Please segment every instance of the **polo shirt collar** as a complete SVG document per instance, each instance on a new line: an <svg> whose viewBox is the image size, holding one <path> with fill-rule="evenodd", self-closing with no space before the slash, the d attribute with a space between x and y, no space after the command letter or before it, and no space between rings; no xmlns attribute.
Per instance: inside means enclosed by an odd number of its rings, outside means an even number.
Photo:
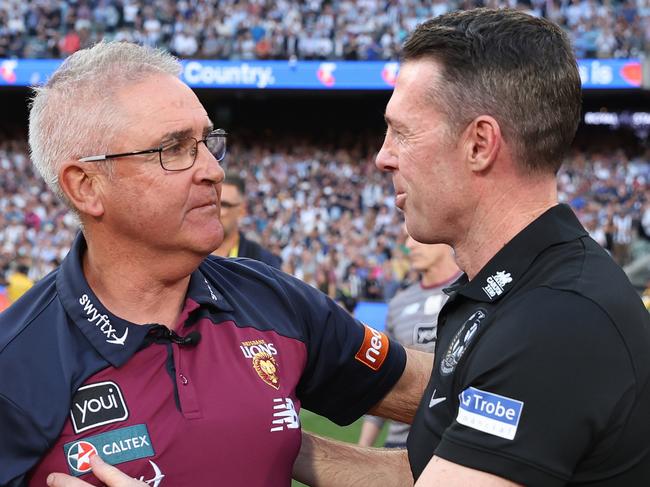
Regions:
<svg viewBox="0 0 650 487"><path fill-rule="evenodd" d="M93 292L84 276L82 266L82 257L87 247L85 239L80 231L75 240L70 251L62 263L56 279L56 289L66 313L102 357L115 367L119 367L128 361L141 347L144 339L153 325L138 325L123 319L110 312ZM183 322L191 312L204 305L230 311L232 307L219 292L209 285L202 273L197 269L191 274L185 305L180 318Z"/></svg>
<svg viewBox="0 0 650 487"><path fill-rule="evenodd" d="M586 232L569 206L562 203L549 209L531 223L506 244L481 270L470 282L465 275L451 286L450 291L455 291L474 300L484 302L495 302L507 294L523 276L537 256L546 249L553 245L571 241L586 236Z"/></svg>
<svg viewBox="0 0 650 487"><path fill-rule="evenodd" d="M222 294L216 289L214 285L211 285L200 269L197 269L191 274L187 295L185 308L190 312L201 306L214 308L217 310L229 312L235 310ZM192 301L194 304L190 304Z"/></svg>

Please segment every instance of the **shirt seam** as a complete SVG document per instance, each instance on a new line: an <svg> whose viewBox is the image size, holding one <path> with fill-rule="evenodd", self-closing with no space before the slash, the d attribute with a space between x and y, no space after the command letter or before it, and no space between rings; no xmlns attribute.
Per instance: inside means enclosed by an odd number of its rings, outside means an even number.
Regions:
<svg viewBox="0 0 650 487"><path fill-rule="evenodd" d="M495 450L487 449L476 445L470 444L451 438L445 433L443 435L443 440L451 443L466 449L479 451L489 455L494 456L525 465L538 471L563 481L567 481L571 478L554 472L548 469L516 456L504 454Z"/></svg>

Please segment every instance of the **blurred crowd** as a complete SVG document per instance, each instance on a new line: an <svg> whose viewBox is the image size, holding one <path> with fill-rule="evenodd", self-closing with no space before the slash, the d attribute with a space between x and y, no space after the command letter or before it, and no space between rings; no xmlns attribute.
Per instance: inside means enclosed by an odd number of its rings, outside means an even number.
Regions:
<svg viewBox="0 0 650 487"><path fill-rule="evenodd" d="M297 138L266 137L251 146L232 145L225 162L228 170L237 172L246 179L248 212L240 227L248 237L261 243L283 258L283 269L334 297L356 300L389 300L402 285L416 277L410 274L401 215L395 208L390 177L379 172L373 164L378 138L354 136L334 143L305 142ZM571 205L593 237L623 266L650 251L650 151L632 157L619 150L598 152L576 151L567 159L559 176L559 199ZM78 229L75 219L50 192L30 164L25 140L0 141L0 259L5 281L22 269L28 278L35 281L54 269L64 257Z"/></svg>
<svg viewBox="0 0 650 487"><path fill-rule="evenodd" d="M484 6L517 8L552 19L568 31L579 57L638 57L641 53L650 51L650 2L646 0L308 0L105 0L4 0L0 5L0 57L62 58L103 38L125 40L162 47L183 58L233 59L317 59L384 60L397 58L404 38L419 23L425 19L453 10Z"/></svg>

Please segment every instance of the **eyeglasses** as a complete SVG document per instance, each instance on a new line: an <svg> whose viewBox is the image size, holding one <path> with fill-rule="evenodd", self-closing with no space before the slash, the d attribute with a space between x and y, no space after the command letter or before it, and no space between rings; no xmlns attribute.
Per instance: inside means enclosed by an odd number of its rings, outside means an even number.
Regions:
<svg viewBox="0 0 650 487"><path fill-rule="evenodd" d="M204 138L198 140L192 137L183 138L165 143L156 148L144 150L123 153L89 156L78 159L79 162L93 162L124 157L139 155L158 153L160 165L167 171L182 171L191 168L195 163L198 152L198 144L202 141L218 162L222 161L226 153L226 141L227 133L222 129L216 129L207 134Z"/></svg>

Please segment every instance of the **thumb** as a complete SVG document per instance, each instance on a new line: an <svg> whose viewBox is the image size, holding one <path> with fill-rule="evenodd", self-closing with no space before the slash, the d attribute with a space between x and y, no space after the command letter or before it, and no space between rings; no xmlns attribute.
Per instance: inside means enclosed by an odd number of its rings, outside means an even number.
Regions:
<svg viewBox="0 0 650 487"><path fill-rule="evenodd" d="M130 477L116 468L107 463L98 455L93 455L90 460L90 464L92 468L92 473L108 487L134 487L147 486L147 484L139 481Z"/></svg>

